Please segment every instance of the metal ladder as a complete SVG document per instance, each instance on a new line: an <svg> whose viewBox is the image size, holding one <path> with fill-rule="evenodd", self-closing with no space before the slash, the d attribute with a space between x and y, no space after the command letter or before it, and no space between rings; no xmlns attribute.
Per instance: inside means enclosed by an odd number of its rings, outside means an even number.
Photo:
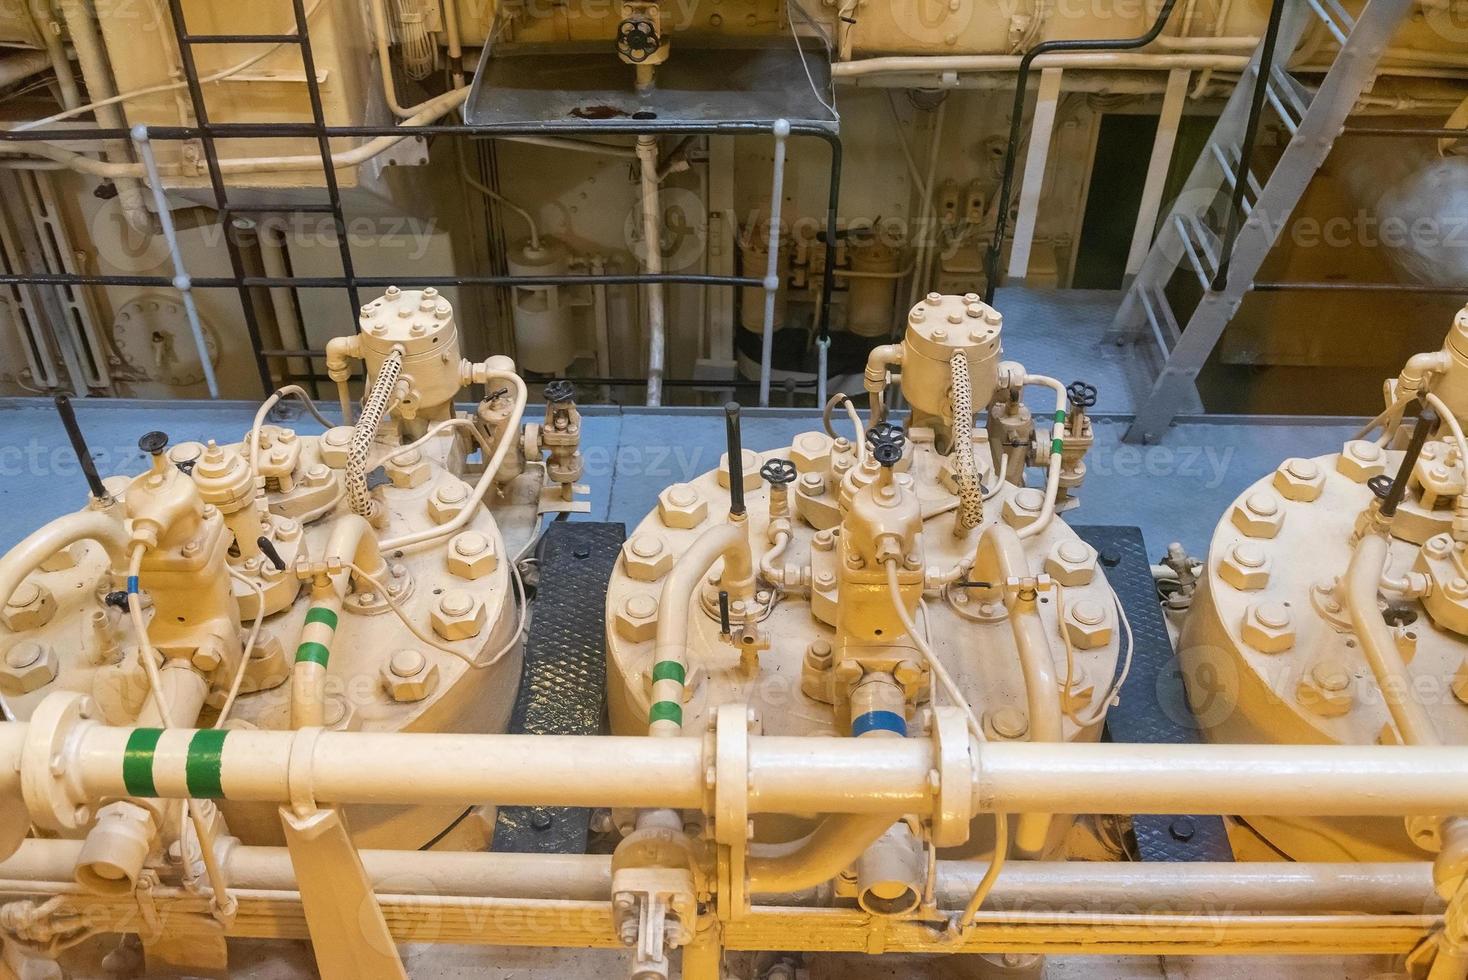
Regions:
<svg viewBox="0 0 1468 980"><path fill-rule="evenodd" d="M355 323L360 303L339 186L332 158L332 151L318 73L306 17L305 0L290 0L296 25L293 34L194 34L188 29L182 0L168 0L172 24L216 208L217 219L225 244L263 391L268 396L275 388L263 341L253 290L256 286L231 225L237 220L253 220L250 216L278 212L321 214L332 218L351 316L350 323ZM286 127L302 136L314 139L321 157L327 201L319 203L296 203L245 207L231 204L216 142L218 138L247 139L276 136L283 127L253 127L249 124L211 123L193 48L197 45L224 45L228 44L276 44L297 46L301 56L312 115L310 124Z"/></svg>
<svg viewBox="0 0 1468 980"><path fill-rule="evenodd" d="M1414 0L1368 0L1359 17L1354 19L1338 0L1275 0L1271 23L1172 209L1163 221L1142 268L1130 286L1107 336L1113 343L1155 342L1164 363L1125 437L1128 442L1155 442L1179 413L1198 402L1195 381L1254 281L1274 242L1328 154L1362 92L1370 84L1388 42L1414 5ZM1341 48L1313 96L1284 66L1313 20L1319 19ZM1252 168L1255 137L1265 110L1271 112L1290 135L1289 144L1270 173L1261 180ZM1165 291L1178 269L1191 269L1203 289L1203 297L1184 324L1170 305Z"/></svg>

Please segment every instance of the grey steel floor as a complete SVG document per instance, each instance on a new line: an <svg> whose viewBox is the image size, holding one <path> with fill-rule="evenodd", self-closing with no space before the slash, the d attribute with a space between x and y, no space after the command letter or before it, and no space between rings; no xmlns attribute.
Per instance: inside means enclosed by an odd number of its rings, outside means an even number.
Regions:
<svg viewBox="0 0 1468 980"><path fill-rule="evenodd" d="M1133 446L1120 443L1136 393L1148 377L1134 350L1103 343L1117 294L1091 291L1046 292L1014 289L1001 291L998 304L1006 314L1006 357L1067 382L1081 378L1098 386L1097 442L1088 460L1090 474L1081 493L1081 507L1065 516L1077 523L1139 525L1154 556L1178 539L1197 554L1205 548L1215 523L1233 497L1288 455L1310 456L1336 450L1355 428L1354 419L1277 419L1201 416L1183 418L1158 446ZM589 519L636 523L653 507L660 489L715 467L723 450L723 422L717 409L585 407L584 451L592 504ZM44 399L0 399L0 549L8 549L41 523L84 505L87 490L53 407ZM162 429L174 440L240 440L250 425L256 405L240 402L98 400L77 401L78 414L102 475L136 473L147 465L136 441L147 430ZM788 445L794 434L820 425L814 413L784 409L745 411L744 446L762 450ZM304 434L320 429L308 416L292 421Z"/></svg>

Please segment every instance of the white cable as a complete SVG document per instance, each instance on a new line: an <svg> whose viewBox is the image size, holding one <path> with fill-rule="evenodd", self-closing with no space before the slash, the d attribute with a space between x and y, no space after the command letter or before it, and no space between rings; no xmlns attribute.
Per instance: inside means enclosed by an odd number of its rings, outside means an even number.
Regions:
<svg viewBox="0 0 1468 980"><path fill-rule="evenodd" d="M118 94L109 98L77 106L38 120L23 123L11 128L15 133L39 128L118 103L187 87L187 80L149 86ZM199 78L200 85L205 85L224 80L249 68L285 47L284 43L270 46L263 51L233 66ZM315 0L305 12L305 17L308 22L325 1Z"/></svg>
<svg viewBox="0 0 1468 980"><path fill-rule="evenodd" d="M519 603L519 618L515 630L507 641L487 660L481 660L476 656L439 643L411 621L406 612L393 597L381 581L354 564L350 566L352 573L369 583L384 599L390 608L410 632L421 642L437 650L455 657L475 669L486 669L501 661L518 643L526 627L528 616L528 603L525 597L525 588L516 563L511 561L509 571Z"/></svg>
<svg viewBox="0 0 1468 980"><path fill-rule="evenodd" d="M1062 704L1066 717L1081 728L1088 728L1102 721L1120 692L1131 671L1134 654L1134 639L1133 630L1121 601L1114 588L1108 584L1124 633L1124 655L1122 667L1091 716L1083 719ZM1062 589L1057 582L1053 587L1056 597L1057 617L1061 625L1059 630L1065 646L1067 666L1063 690L1068 695L1074 679L1075 653L1073 644L1068 631L1064 627L1065 608Z"/></svg>
<svg viewBox="0 0 1468 980"><path fill-rule="evenodd" d="M257 603L256 615L242 652L240 663L233 678L225 701L221 707L213 728L222 728L228 717L240 692L246 672L260 633L265 615L265 601L263 587L256 581L248 578L231 568L228 571L231 578L243 583L254 591Z"/></svg>
<svg viewBox="0 0 1468 980"><path fill-rule="evenodd" d="M800 36L796 30L791 11L798 8L805 23L817 32L829 53L831 44L819 27L812 22L798 0L791 0L785 4L787 19L800 63L803 69L813 95L822 107L826 109L834 118L840 116L834 106L826 100L816 84L808 64Z"/></svg>
<svg viewBox="0 0 1468 980"><path fill-rule="evenodd" d="M333 424L323 416L306 390L298 385L286 385L273 393L259 408L254 418L248 440L248 457L250 472L258 475L259 433L269 412L285 397L295 397L303 401L309 413L326 429L334 428Z"/></svg>

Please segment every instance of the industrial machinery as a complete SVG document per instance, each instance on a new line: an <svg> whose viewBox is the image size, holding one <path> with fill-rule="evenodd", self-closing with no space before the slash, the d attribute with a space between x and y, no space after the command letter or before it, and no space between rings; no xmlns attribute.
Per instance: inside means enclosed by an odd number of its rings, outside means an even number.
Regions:
<svg viewBox="0 0 1468 980"><path fill-rule="evenodd" d="M1468 741L1468 564L1468 504L1463 427L1468 405L1468 313L1457 315L1441 349L1410 357L1399 376L1384 383L1385 409L1338 452L1312 458L1290 457L1239 495L1214 531L1206 565L1195 569L1185 556L1173 555L1161 571L1172 604L1189 606L1178 649L1193 711L1210 739L1231 744L1462 745ZM1242 818L1272 846L1297 860L1347 857L1356 861L1411 860L1430 850L1460 864L1468 844L1461 822L1417 821L1284 817L1259 809Z"/></svg>
<svg viewBox="0 0 1468 980"><path fill-rule="evenodd" d="M43 716L57 691L82 695L99 720L140 727L128 750L134 756L168 751L173 728L201 728L196 745L218 744L232 731L497 732L505 730L520 675L520 647L528 610L516 556L531 540L541 511L574 507L570 492L580 475L575 426L522 427L527 390L509 359L463 360L453 308L434 291L391 290L362 308L359 333L331 343L328 358L341 383L344 425L332 425L306 400L325 432L311 436L268 418L282 397L305 395L299 388L284 389L262 405L249 432L169 445L163 432L148 432L138 444L152 462L138 477L99 479L92 468L88 506L39 529L0 560L5 653L0 670L0 702L11 720ZM88 889L129 893L146 882L188 881L222 836L250 844L274 844L327 831L279 819L273 807L196 801L184 811L157 803L153 773L133 766L126 797L66 818L63 835L83 840L74 875ZM484 846L493 814L430 806L360 806L342 813L358 846ZM364 365L368 383L354 423L346 378L353 363ZM471 417L456 413L452 399L472 383L490 392ZM68 403L62 401L81 459L91 463ZM561 396L547 417L574 420L576 408ZM6 838L26 829L6 813Z"/></svg>
<svg viewBox="0 0 1468 980"><path fill-rule="evenodd" d="M973 712L972 729L987 739L1056 742L1095 740L1117 689L1125 629L1096 552L1056 517L1057 508L1074 503L1092 436L1086 412L1095 390L1060 383L1001 357L1001 314L977 297L931 294L911 310L903 342L875 350L865 375L873 411L869 426L841 394L828 405L826 428L797 434L791 446L763 451L742 447L733 407L728 451L717 470L662 490L656 509L631 532L608 589L610 704L614 732L704 730L723 705L745 704L761 731L780 736L903 736L931 730L933 705L948 702ZM911 911L923 893L922 847L993 848L992 827L984 820L978 836L953 826L923 841L904 826L875 825L848 840L853 860L876 838L890 831L893 862L905 862L906 878L874 882L857 872L862 906ZM1066 822L1036 815L1019 821L1016 852L1033 857L1056 853ZM755 842L778 845L811 831L806 821L756 823ZM906 428L887 420L888 381L896 371L912 415ZM1020 394L1037 388L1054 402L1052 427L1038 426ZM821 882L752 880L755 892L795 891ZM838 435L830 414L844 400L853 430ZM1029 465L1047 474L1040 488L1024 485ZM975 410L987 404L989 427L975 426Z"/></svg>

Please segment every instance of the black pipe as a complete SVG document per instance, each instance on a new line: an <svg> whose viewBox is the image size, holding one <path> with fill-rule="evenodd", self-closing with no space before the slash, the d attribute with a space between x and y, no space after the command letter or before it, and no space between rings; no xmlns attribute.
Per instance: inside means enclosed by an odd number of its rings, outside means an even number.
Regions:
<svg viewBox="0 0 1468 980"><path fill-rule="evenodd" d="M726 437L728 460L730 503L730 516L741 517L746 513L744 491L744 480L740 423L740 405L736 402L727 402L724 408L726 423Z"/></svg>
<svg viewBox="0 0 1468 980"><path fill-rule="evenodd" d="M1401 501L1405 495L1407 485L1427 439L1438 423L1436 414L1418 401L1419 413L1406 450L1390 487L1382 500L1379 512L1382 518L1389 520L1393 518Z"/></svg>
<svg viewBox="0 0 1468 980"><path fill-rule="evenodd" d="M1217 292L1226 287L1231 263L1231 255L1237 237L1255 149L1259 124L1271 80L1285 0L1273 0L1268 24L1259 58L1256 64L1256 77L1235 174L1229 211L1225 217L1225 229L1219 252L1219 264L1211 284L1212 291Z"/></svg>
<svg viewBox="0 0 1468 980"><path fill-rule="evenodd" d="M1288 291L1311 292L1366 292L1423 294L1432 295L1453 295L1468 294L1468 285L1457 286L1415 283L1363 283L1318 281L1314 282L1256 282L1252 288L1258 292L1283 292Z"/></svg>
<svg viewBox="0 0 1468 980"><path fill-rule="evenodd" d="M96 469L95 463L81 430L69 397L65 393L54 397L55 405L89 488L92 499L100 501L108 499L109 495Z"/></svg>
<svg viewBox="0 0 1468 980"><path fill-rule="evenodd" d="M987 280L984 297L986 303L992 304L998 282L1000 261L1008 220L1008 215L1029 74L1034 61L1042 55L1057 52L1129 50L1146 46L1156 40L1166 25L1178 0L1165 0L1154 23L1145 34L1123 39L1069 40L1049 40L1036 45L1024 54L1019 67L1011 114L1004 168L997 203L995 232L987 253L985 264Z"/></svg>
<svg viewBox="0 0 1468 980"><path fill-rule="evenodd" d="M356 277L352 282L359 286L408 288L544 286L681 284L734 287L762 287L763 278L669 273L665 274L598 274L543 276L483 275L479 276L400 276ZM150 287L171 287L175 279L167 276L56 274L0 274L0 284L12 285ZM202 277L189 280L193 289L282 288L344 288L349 281L342 277L285 276L275 277L246 275L241 280L230 277Z"/></svg>

